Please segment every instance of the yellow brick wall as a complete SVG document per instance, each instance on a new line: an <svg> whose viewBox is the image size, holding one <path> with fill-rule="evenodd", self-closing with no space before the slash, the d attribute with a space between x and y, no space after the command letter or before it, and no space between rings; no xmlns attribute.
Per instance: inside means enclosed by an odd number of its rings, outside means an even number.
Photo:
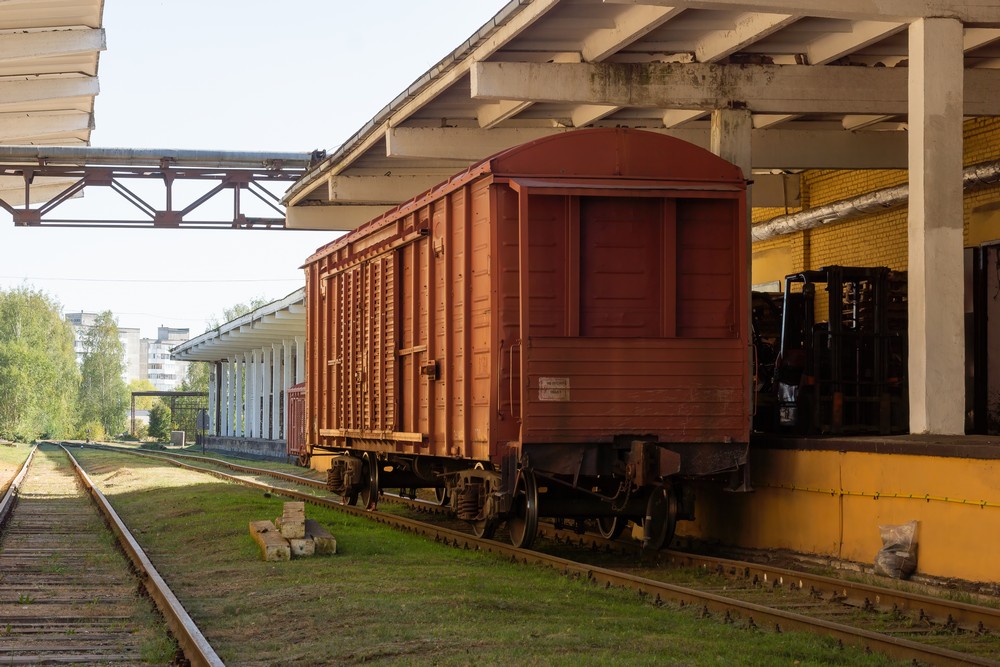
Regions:
<svg viewBox="0 0 1000 667"><path fill-rule="evenodd" d="M837 264L863 266L887 266L895 270L907 270L907 207L894 209L753 244L753 283L757 284L780 279L785 274ZM801 187L803 207L813 208L879 189L907 183L906 170L812 170L803 173ZM969 247L1000 239L1000 184L965 193L965 244ZM966 165L1000 159L1000 118L977 118L966 121L964 128L964 159ZM754 209L752 217L754 224L784 214L783 209Z"/></svg>

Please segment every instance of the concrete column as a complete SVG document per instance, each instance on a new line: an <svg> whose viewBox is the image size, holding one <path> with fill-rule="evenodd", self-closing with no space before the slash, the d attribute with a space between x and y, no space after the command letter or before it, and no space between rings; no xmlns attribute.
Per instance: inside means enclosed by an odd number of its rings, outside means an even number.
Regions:
<svg viewBox="0 0 1000 667"><path fill-rule="evenodd" d="M218 362L212 362L210 365L209 375L208 398L207 412L208 420L206 434L214 434L215 421L218 390L217 386Z"/></svg>
<svg viewBox="0 0 1000 667"><path fill-rule="evenodd" d="M226 358L222 365L221 392L222 402L220 408L221 412L220 421L219 436L229 436L231 433L231 414L232 394L231 375L232 361Z"/></svg>
<svg viewBox="0 0 1000 667"><path fill-rule="evenodd" d="M908 214L908 319L910 432L915 433L964 434L965 381L963 220L962 168L963 164L963 25L959 20L944 18L919 19L909 25L908 109L909 177L910 198Z"/></svg>
<svg viewBox="0 0 1000 667"><path fill-rule="evenodd" d="M740 167L745 179L750 179L752 174L752 120L750 111L745 109L717 109L711 115L710 148L713 153ZM752 240L751 231L752 187L747 187L746 234L744 241L746 284L752 286ZM748 345L752 346L752 338L749 333L752 329L752 319L749 306L744 327L747 334ZM748 358L747 377L753 377L753 351L751 348ZM753 394L747 397L749 414L753 413ZM743 298L750 299L750 294L746 293Z"/></svg>
<svg viewBox="0 0 1000 667"><path fill-rule="evenodd" d="M267 386L264 380L264 371L265 367L264 358L264 347L258 351L257 358L257 367L255 380L256 384L256 393L257 399L255 404L256 410L256 429L257 437L261 438L265 437L264 432L265 425L263 421L265 406L270 404L267 395Z"/></svg>
<svg viewBox="0 0 1000 667"><path fill-rule="evenodd" d="M265 346L262 351L262 375L261 379L262 391L262 404L261 409L262 413L260 438L271 439L271 427L270 429L272 399L271 395L273 362L272 360L270 347Z"/></svg>
<svg viewBox="0 0 1000 667"><path fill-rule="evenodd" d="M227 400L225 426L225 431L224 435L231 437L234 435L236 406L235 407L236 397L236 359L229 359L227 366Z"/></svg>
<svg viewBox="0 0 1000 667"><path fill-rule="evenodd" d="M283 438L281 427L282 372L281 345L278 343L273 343L271 349L272 358L271 389L271 423L270 438L277 440Z"/></svg>
<svg viewBox="0 0 1000 667"><path fill-rule="evenodd" d="M234 402L234 426L233 435L236 437L243 437L245 433L243 419L245 403L244 379L246 363L246 354L238 355L235 363Z"/></svg>
<svg viewBox="0 0 1000 667"><path fill-rule="evenodd" d="M248 368L247 385L248 389L247 394L247 406L245 414L245 420L247 424L247 431L248 437L253 438L258 437L259 431L258 427L259 423L259 392L258 388L259 350L255 349L248 354Z"/></svg>
<svg viewBox="0 0 1000 667"><path fill-rule="evenodd" d="M305 341L305 336L296 336L295 339L296 348L295 371L295 376L294 383L297 384L303 382L305 378L305 353L304 349Z"/></svg>
<svg viewBox="0 0 1000 667"><path fill-rule="evenodd" d="M283 382L282 382L285 398L285 406L287 411L287 401L288 391L293 384L292 341L286 340L283 343L284 360L283 358ZM287 412L286 418L282 420L281 429L281 437L287 441Z"/></svg>

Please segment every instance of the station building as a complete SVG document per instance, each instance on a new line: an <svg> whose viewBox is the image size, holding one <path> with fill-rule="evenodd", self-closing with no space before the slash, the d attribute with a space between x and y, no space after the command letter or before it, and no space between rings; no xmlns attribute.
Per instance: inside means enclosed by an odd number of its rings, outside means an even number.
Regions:
<svg viewBox="0 0 1000 667"><path fill-rule="evenodd" d="M186 362L203 362L211 365L206 436L206 447L213 450L253 457L286 460L287 411L287 392L304 379L305 307L305 292L302 288L277 301L265 305L171 349L172 359Z"/></svg>

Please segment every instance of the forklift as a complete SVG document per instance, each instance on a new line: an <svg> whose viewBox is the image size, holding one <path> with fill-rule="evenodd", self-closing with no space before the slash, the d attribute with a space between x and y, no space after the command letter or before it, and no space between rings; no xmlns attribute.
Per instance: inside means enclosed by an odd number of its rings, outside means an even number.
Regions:
<svg viewBox="0 0 1000 667"><path fill-rule="evenodd" d="M892 434L908 432L906 274L883 267L830 266L786 276L782 295L755 292L753 298L757 401L756 430L802 435ZM780 333L774 330L780 321Z"/></svg>

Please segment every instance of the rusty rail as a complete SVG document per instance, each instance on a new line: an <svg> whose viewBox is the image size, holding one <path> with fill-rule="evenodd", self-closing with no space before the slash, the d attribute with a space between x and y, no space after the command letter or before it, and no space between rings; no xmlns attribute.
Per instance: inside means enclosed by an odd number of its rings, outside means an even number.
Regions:
<svg viewBox="0 0 1000 667"><path fill-rule="evenodd" d="M29 453L17 474L6 486L3 497L0 501L0 528L4 525L12 510L15 503L17 494L38 446L34 446Z"/></svg>
<svg viewBox="0 0 1000 667"><path fill-rule="evenodd" d="M195 666L223 667L224 664L158 572L111 505L66 447L62 446L83 484L100 510L134 566L144 586L163 615L188 660Z"/></svg>

